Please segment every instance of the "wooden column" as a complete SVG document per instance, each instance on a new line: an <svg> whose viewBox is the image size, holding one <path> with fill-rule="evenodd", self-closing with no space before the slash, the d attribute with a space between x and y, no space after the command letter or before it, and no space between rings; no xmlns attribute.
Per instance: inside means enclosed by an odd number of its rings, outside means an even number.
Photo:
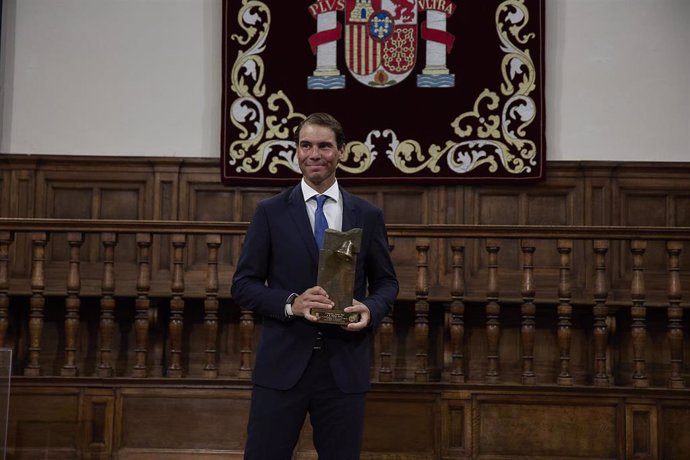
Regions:
<svg viewBox="0 0 690 460"><path fill-rule="evenodd" d="M488 268L487 293L486 316L487 353L488 369L486 375L486 382L493 384L500 382L499 359L500 325L500 306L498 303L499 296L498 279L498 253L500 249L500 244L498 240L491 239L487 239L486 245L486 249L488 256L487 268Z"/></svg>
<svg viewBox="0 0 690 460"><path fill-rule="evenodd" d="M594 374L593 383L597 386L608 386L611 382L610 376L607 369L608 343L609 333L607 323L608 307L606 303L608 296L608 288L606 274L606 256L610 243L606 240L594 240L593 245L595 257L594 304L593 311L594 322L593 326L594 348Z"/></svg>
<svg viewBox="0 0 690 460"><path fill-rule="evenodd" d="M534 273L534 269L533 256L536 249L534 240L521 240L522 260L523 261L522 268L521 293L523 301L521 308L521 331L522 371L521 382L526 385L534 385L536 382L536 376L533 368L534 364L535 323L536 308L534 301L535 296Z"/></svg>
<svg viewBox="0 0 690 460"><path fill-rule="evenodd" d="M106 232L101 235L101 239L104 250L102 289L99 336L100 336L100 346L97 373L98 377L111 377L114 373L112 359L112 347L114 331L114 314L115 306L114 291L115 287L114 270L114 253L117 242L117 233Z"/></svg>
<svg viewBox="0 0 690 460"><path fill-rule="evenodd" d="M247 379L251 377L252 369L253 345L253 340L255 328L255 317L253 312L246 308L241 308L240 325L240 338L241 342L240 351L240 362L239 377Z"/></svg>
<svg viewBox="0 0 690 460"><path fill-rule="evenodd" d="M253 344L253 340L255 328L255 316L252 311L239 305L236 306L240 309L239 331L240 337L240 359L239 378L247 379L251 378L252 370ZM239 239L240 247L243 243L243 239Z"/></svg>
<svg viewBox="0 0 690 460"><path fill-rule="evenodd" d="M132 375L135 377L146 377L148 374L147 362L148 352L148 338L150 323L150 301L149 294L151 286L150 249L152 241L152 237L150 233L136 233L136 241L138 248L138 265L137 282L136 286L137 296L135 304L136 311L135 324L135 362L132 369Z"/></svg>
<svg viewBox="0 0 690 460"><path fill-rule="evenodd" d="M66 313L65 320L65 362L60 371L60 375L67 376L75 376L79 373L76 363L77 342L79 327L79 318L80 300L79 295L81 286L80 265L80 248L84 241L83 234L79 232L71 232L67 234L67 239L70 247L69 266L67 282L67 296L65 300Z"/></svg>
<svg viewBox="0 0 690 460"><path fill-rule="evenodd" d="M0 347L5 347L6 335L9 324L9 305L10 305L8 293L9 293L9 269L8 265L9 257L9 247L13 240L13 236L12 232L6 231L0 231Z"/></svg>
<svg viewBox="0 0 690 460"><path fill-rule="evenodd" d="M646 363L644 355L647 337L646 320L646 307L644 306L646 297L644 281L643 257L647 246L646 241L638 240L631 241L632 265L632 281L631 290L632 306L631 310L632 324L632 337L634 368L632 379L634 387L648 387L648 378L646 372Z"/></svg>
<svg viewBox="0 0 690 460"><path fill-rule="evenodd" d="M174 378L182 377L181 359L184 303L184 249L186 245L186 234L175 234L172 236L173 256L173 267L171 291L172 291L172 298L170 302L169 341L170 361L167 371L167 376Z"/></svg>
<svg viewBox="0 0 690 460"><path fill-rule="evenodd" d="M570 275L571 253L573 245L572 240L558 240L557 246L560 257L560 272L558 294L559 292L559 304L557 308L558 314L558 330L557 335L560 358L560 372L557 378L558 385L572 385L573 381L570 369L570 359L572 336L572 307L570 303L571 299L571 284Z"/></svg>
<svg viewBox="0 0 690 460"><path fill-rule="evenodd" d="M379 355L380 359L380 365L378 375L378 380L381 382L391 382L393 378L392 346L394 333L394 322L392 314L390 313L383 318L377 334L377 337L379 341L380 349ZM389 252L393 252L395 245L394 238L389 239Z"/></svg>
<svg viewBox="0 0 690 460"><path fill-rule="evenodd" d="M465 307L464 303L465 285L464 256L464 252L465 244L464 240L451 240L452 260L452 268L453 272L450 309L451 317L449 331L451 350L451 362L450 377L451 383L464 383L465 377L463 369L464 365L464 338L465 334L464 321L464 315Z"/></svg>
<svg viewBox="0 0 690 460"><path fill-rule="evenodd" d="M427 238L417 238L416 242L417 258L416 302L415 305L415 326L416 358L417 366L415 372L415 382L429 382L428 361L429 337L429 324L428 315L429 311L428 294L428 252L430 245L430 240Z"/></svg>
<svg viewBox="0 0 690 460"><path fill-rule="evenodd" d="M41 349L41 337L43 326L45 300L44 295L45 279L44 275L45 255L45 247L48 241L48 235L44 232L36 232L31 235L32 243L32 258L31 279L30 283L32 294L30 301L29 328L29 347L28 362L24 370L24 375L31 376L39 376L41 373L41 367L39 361Z"/></svg>
<svg viewBox="0 0 690 460"><path fill-rule="evenodd" d="M206 347L205 348L205 363L203 372L203 376L209 378L215 378L218 376L217 355L218 331L218 309L219 305L218 296L219 287L218 272L218 250L221 244L221 235L217 234L210 234L206 236L206 242L208 250L208 257L206 281L206 297L204 303L204 326Z"/></svg>
<svg viewBox="0 0 690 460"><path fill-rule="evenodd" d="M668 241L666 245L668 257L668 271L669 275L668 284L668 299L669 303L668 312L668 337L670 352L670 373L668 384L669 388L685 388L685 381L683 377L683 343L684 339L683 328L683 309L680 305L681 299L680 265L679 258L683 247L683 243L679 241Z"/></svg>

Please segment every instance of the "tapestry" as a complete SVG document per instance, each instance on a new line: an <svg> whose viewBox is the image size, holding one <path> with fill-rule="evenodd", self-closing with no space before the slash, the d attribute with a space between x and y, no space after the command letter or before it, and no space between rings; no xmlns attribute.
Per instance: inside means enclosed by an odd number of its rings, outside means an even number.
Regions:
<svg viewBox="0 0 690 460"><path fill-rule="evenodd" d="M337 176L345 184L397 184L529 183L545 178L544 47L544 0L223 0L223 86L221 143L222 179L226 184L289 185L301 176L295 154L294 129L310 112L329 112L344 125L347 143Z"/></svg>

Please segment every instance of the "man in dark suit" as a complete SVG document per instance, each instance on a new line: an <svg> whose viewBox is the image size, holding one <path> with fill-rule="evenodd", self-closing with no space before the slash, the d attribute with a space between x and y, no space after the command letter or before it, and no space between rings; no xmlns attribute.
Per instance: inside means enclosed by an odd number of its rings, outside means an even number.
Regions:
<svg viewBox="0 0 690 460"><path fill-rule="evenodd" d="M290 459L308 412L313 430L314 444L321 460L358 459L362 441L366 393L370 386L370 344L376 328L391 309L398 292L398 284L391 259L382 210L339 187L336 178L336 170L345 148L344 130L336 119L326 113L316 113L307 117L296 129L297 158L303 177L299 184L259 203L250 224L233 279L232 294L234 301L262 316L262 333L256 356L245 459L268 460ZM356 265L353 304L344 309L348 313L360 313L360 321L344 326L322 324L309 312L313 308L333 308L333 303L323 288L316 285L320 243L315 240L325 225L340 232L362 227L362 239Z"/></svg>

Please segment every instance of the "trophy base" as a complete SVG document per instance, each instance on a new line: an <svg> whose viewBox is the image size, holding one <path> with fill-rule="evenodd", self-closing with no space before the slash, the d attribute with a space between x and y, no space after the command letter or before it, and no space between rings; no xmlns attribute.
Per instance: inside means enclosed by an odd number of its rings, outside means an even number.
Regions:
<svg viewBox="0 0 690 460"><path fill-rule="evenodd" d="M311 310L311 314L317 317L319 323L326 324L345 325L358 322L360 319L360 313L346 313L342 310L336 310L338 309L330 310L312 308Z"/></svg>

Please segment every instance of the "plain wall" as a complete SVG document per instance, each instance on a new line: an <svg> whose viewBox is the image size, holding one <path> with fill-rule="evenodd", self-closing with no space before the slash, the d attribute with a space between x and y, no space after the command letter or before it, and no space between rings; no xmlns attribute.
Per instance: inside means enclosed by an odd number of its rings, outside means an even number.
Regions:
<svg viewBox="0 0 690 460"><path fill-rule="evenodd" d="M204 158L219 157L220 133L222 0L4 0L0 65L0 153L165 156ZM690 161L690 0L546 0L546 48L547 160Z"/></svg>

